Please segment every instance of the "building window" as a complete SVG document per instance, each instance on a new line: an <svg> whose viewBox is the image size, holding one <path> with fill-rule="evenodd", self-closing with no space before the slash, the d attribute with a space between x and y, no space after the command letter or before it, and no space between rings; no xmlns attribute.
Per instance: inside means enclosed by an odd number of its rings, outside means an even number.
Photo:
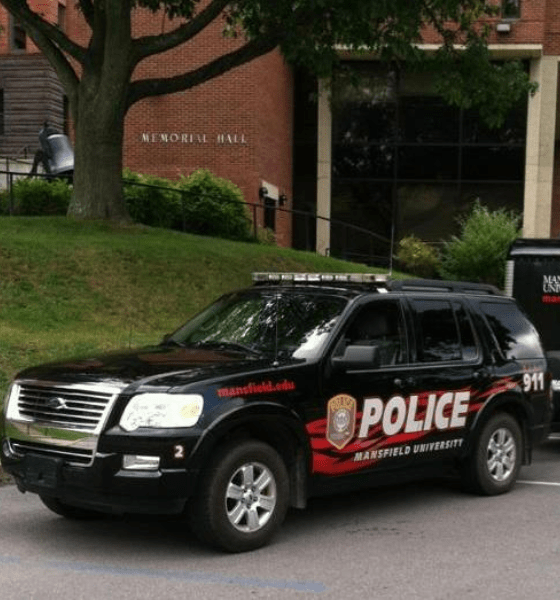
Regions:
<svg viewBox="0 0 560 600"><path fill-rule="evenodd" d="M10 40L10 44L11 50L16 50L18 51L25 50L27 46L27 36L25 31L23 27L16 21L12 19L11 22L10 34L11 32Z"/></svg>
<svg viewBox="0 0 560 600"><path fill-rule="evenodd" d="M65 31L66 27L66 7L63 3L59 2L58 5L57 22L57 26L63 31Z"/></svg>
<svg viewBox="0 0 560 600"><path fill-rule="evenodd" d="M502 17L506 19L516 19L520 18L520 0L502 0L502 7L501 11L502 13Z"/></svg>
<svg viewBox="0 0 560 600"><path fill-rule="evenodd" d="M276 225L276 202L273 198L265 197L264 202L264 227L273 231L275 231Z"/></svg>
<svg viewBox="0 0 560 600"><path fill-rule="evenodd" d="M448 105L436 95L431 76L404 70L393 72L382 64L355 61L344 66L359 75L357 87L350 78L335 78L333 90L332 218L366 229L386 240L378 245L365 235L343 233L334 222L331 228L331 254L365 262L371 256L387 256L390 240L412 235L431 242L439 242L459 232L458 218L467 214L476 198L492 210L500 208L522 210L523 204L527 107L523 103L510 112L503 127L491 130L482 122L477 112Z"/></svg>
<svg viewBox="0 0 560 600"><path fill-rule="evenodd" d="M5 119L4 98L4 90L0 88L0 135L4 135L5 131Z"/></svg>

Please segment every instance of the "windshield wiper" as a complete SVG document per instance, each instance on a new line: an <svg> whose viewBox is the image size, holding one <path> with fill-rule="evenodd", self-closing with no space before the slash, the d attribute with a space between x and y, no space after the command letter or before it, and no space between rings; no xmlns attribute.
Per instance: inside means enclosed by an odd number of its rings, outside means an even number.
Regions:
<svg viewBox="0 0 560 600"><path fill-rule="evenodd" d="M253 355L262 356L263 352L240 343L230 341L220 340L218 341L202 341L196 342L191 345L193 347L199 347L223 350L229 350L239 352L248 353Z"/></svg>
<svg viewBox="0 0 560 600"><path fill-rule="evenodd" d="M163 341L159 344L162 346L174 346L183 348L187 347L185 346L187 345L170 337L163 339Z"/></svg>

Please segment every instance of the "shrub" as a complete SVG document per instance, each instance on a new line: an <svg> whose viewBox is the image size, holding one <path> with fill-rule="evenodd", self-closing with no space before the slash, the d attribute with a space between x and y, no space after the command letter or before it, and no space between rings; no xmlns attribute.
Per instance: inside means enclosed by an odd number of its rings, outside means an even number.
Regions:
<svg viewBox="0 0 560 600"><path fill-rule="evenodd" d="M24 178L14 181L12 189L13 207L14 214L25 216L58 215L66 215L72 192L72 187L65 179L35 178ZM2 194L2 213L9 213L11 199L8 192Z"/></svg>
<svg viewBox="0 0 560 600"><path fill-rule="evenodd" d="M277 244L276 236L275 232L271 228L259 227L257 231L257 241L264 245L272 246L276 246Z"/></svg>
<svg viewBox="0 0 560 600"><path fill-rule="evenodd" d="M421 277L432 278L437 275L439 268L439 257L437 251L431 246L412 235L400 240L397 254L397 258L403 270L411 274Z"/></svg>
<svg viewBox="0 0 560 600"><path fill-rule="evenodd" d="M177 184L183 195L182 200L186 230L195 233L238 240L251 240L251 222L247 206L244 202L242 193L238 187L230 181L216 176L207 170L201 169L194 172L188 177L182 177Z"/></svg>
<svg viewBox="0 0 560 600"><path fill-rule="evenodd" d="M216 176L206 170L198 170L188 177L181 177L177 183L157 176L139 174L127 169L123 173L125 202L131 218L135 221L149 226L178 229L204 235L247 241L252 239L251 219L240 189L231 182ZM14 214L29 216L66 214L73 190L67 181L60 179L26 178L15 181L13 186ZM0 194L0 213L9 213L11 199L8 193L4 192Z"/></svg>
<svg viewBox="0 0 560 600"><path fill-rule="evenodd" d="M135 221L150 226L168 228L179 228L181 219L180 210L180 194L173 190L173 182L164 178L136 173L126 168L123 173L125 202L131 218Z"/></svg>
<svg viewBox="0 0 560 600"><path fill-rule="evenodd" d="M509 246L519 235L521 218L518 213L504 209L491 211L476 201L470 214L460 221L461 233L459 237L454 236L450 241L444 243L441 255L441 266L440 273L445 278L456 280L490 283L499 287L503 287L506 259Z"/></svg>
<svg viewBox="0 0 560 600"><path fill-rule="evenodd" d="M0 215L5 215L9 214L10 210L10 198L8 190L0 190Z"/></svg>
<svg viewBox="0 0 560 600"><path fill-rule="evenodd" d="M187 177L182 177L176 182L153 176L138 174L126 169L123 175L125 182L125 199L131 218L136 221L150 226L171 228L204 235L240 240L251 240L251 223L241 190L231 182L218 177L206 170L199 170Z"/></svg>

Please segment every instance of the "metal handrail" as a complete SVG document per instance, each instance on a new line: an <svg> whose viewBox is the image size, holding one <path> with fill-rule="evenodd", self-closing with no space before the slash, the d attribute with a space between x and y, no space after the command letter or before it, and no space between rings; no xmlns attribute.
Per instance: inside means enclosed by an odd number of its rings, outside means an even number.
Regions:
<svg viewBox="0 0 560 600"><path fill-rule="evenodd" d="M292 229L295 223L296 217L305 219L305 247L299 249L313 251L311 240L316 230L317 221L329 222L332 226L341 227L344 234L342 248L339 252L331 248L327 249L328 255L346 260L351 260L373 265L392 268L393 259L392 254L392 244L390 239L362 227L351 224L341 220L321 216L311 212L297 209L290 209L280 206L268 207L262 202L244 202L252 214L252 219L246 215L247 222L252 224L254 239L258 238L258 212L273 209L277 212L292 214ZM185 211L185 201L186 191L172 187L156 185L123 179L123 185L130 185L181 194L182 218L182 229L185 233L188 230ZM29 177L28 173L17 173L0 170L0 175L7 175L10 203L10 214L14 213L13 182L14 178ZM348 238L354 238L358 235L366 237L369 252L353 250ZM50 179L55 178L60 178L61 176L43 173L38 173L33 176ZM380 246L387 250L382 254L375 252L375 248ZM315 226L311 236L309 226L312 222ZM221 202L235 203L239 201L226 199Z"/></svg>
<svg viewBox="0 0 560 600"><path fill-rule="evenodd" d="M368 237L371 242L376 242L386 247L387 251L386 255L381 255L374 253L370 242L370 252L366 253L353 252L345 246L339 257L328 248L328 255L348 260L354 260L367 263L392 267L392 244L390 239L362 227L351 224L341 220L321 216L314 213L297 209L289 209L279 206L274 206L275 212L282 212L312 220L316 223L320 220L343 228L346 233L360 234ZM184 207L186 191L170 187L144 183L131 180L123 179L123 184L149 188L181 194L183 214L183 231L187 230ZM263 202L243 202L252 212L252 219L246 218L252 224L255 240L258 234L257 213L259 209L263 211L268 209ZM221 202L234 203L238 201L225 199ZM304 250L312 250L308 242Z"/></svg>

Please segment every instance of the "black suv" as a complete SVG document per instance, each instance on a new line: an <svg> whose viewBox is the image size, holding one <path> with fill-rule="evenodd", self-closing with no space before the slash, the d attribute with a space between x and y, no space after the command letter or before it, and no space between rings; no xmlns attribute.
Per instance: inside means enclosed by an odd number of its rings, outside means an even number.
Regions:
<svg viewBox="0 0 560 600"><path fill-rule="evenodd" d="M78 518L107 513L188 513L194 530L202 539L230 551L250 550L266 543L280 525L289 506L303 508L310 496L405 478L459 473L469 488L481 494L499 494L512 488L522 464L529 464L533 446L547 434L551 409L550 379L538 333L513 300L492 287L467 283L415 280L378 280L372 275L256 274L253 287L224 296L155 347L30 368L17 375L6 397L1 427L3 467L14 476L20 490L37 493L48 508L64 516Z"/></svg>

